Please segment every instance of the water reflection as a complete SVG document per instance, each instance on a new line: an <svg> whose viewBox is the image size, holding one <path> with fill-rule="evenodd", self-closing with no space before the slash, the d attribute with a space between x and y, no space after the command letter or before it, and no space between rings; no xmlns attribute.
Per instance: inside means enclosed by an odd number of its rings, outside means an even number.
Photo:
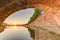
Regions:
<svg viewBox="0 0 60 40"><path fill-rule="evenodd" d="M26 28L22 26L20 27L15 28L13 27L8 27L7 30L6 28L4 32L0 33L0 40L34 40L30 37L30 33L27 28Z"/></svg>

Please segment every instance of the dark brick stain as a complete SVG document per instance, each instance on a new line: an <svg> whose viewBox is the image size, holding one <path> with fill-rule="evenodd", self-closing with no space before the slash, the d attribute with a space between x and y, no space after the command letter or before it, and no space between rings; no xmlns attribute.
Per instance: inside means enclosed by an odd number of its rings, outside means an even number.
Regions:
<svg viewBox="0 0 60 40"><path fill-rule="evenodd" d="M0 0L0 7L2 7L6 5L11 2L13 1L10 0Z"/></svg>

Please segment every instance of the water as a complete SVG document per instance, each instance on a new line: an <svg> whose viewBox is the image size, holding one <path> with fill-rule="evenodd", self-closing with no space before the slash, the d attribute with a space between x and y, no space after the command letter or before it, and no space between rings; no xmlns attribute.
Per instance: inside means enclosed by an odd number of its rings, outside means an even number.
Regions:
<svg viewBox="0 0 60 40"><path fill-rule="evenodd" d="M10 27L6 28L4 32L0 33L0 40L33 40L31 36L30 38L30 33L27 28L23 27L16 27L18 28L11 26L13 27Z"/></svg>

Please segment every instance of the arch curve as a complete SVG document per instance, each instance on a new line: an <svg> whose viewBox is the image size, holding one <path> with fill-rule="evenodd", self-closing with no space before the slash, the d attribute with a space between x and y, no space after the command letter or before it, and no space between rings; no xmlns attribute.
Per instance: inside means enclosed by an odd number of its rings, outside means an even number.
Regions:
<svg viewBox="0 0 60 40"><path fill-rule="evenodd" d="M45 11L47 14L47 12L50 13L50 12L56 10L54 11L58 10L59 6L59 2L60 2L59 0L48 0L50 1L46 0L14 0L10 1L10 0L3 1L1 0L0 7L0 12L1 16L0 17L2 20L1 21L2 23L4 19L14 12L18 10L29 8L36 8L41 9ZM57 4L56 5L56 3L57 3ZM53 10L52 11L52 9L53 9Z"/></svg>

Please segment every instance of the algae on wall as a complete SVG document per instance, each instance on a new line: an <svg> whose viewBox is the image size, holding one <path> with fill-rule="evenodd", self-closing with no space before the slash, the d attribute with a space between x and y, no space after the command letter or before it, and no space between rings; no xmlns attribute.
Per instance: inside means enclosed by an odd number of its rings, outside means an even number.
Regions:
<svg viewBox="0 0 60 40"><path fill-rule="evenodd" d="M35 12L34 13L32 17L31 17L29 22L28 23L28 24L32 22L40 15L41 15L41 11L43 10L35 9L34 10Z"/></svg>
<svg viewBox="0 0 60 40"><path fill-rule="evenodd" d="M31 36L33 39L34 40L35 38L35 32L34 32L28 28L29 31Z"/></svg>

